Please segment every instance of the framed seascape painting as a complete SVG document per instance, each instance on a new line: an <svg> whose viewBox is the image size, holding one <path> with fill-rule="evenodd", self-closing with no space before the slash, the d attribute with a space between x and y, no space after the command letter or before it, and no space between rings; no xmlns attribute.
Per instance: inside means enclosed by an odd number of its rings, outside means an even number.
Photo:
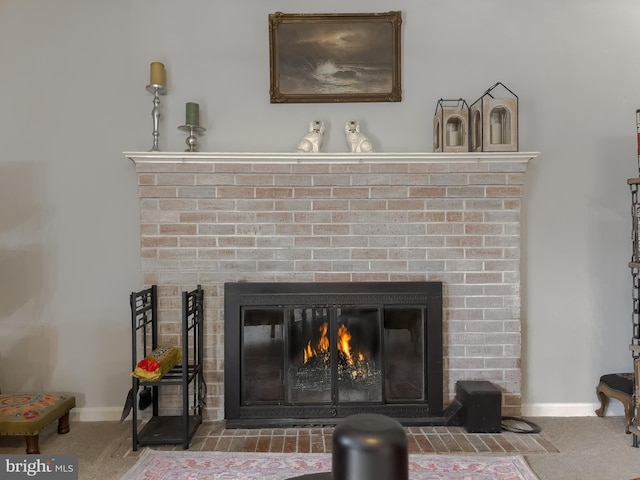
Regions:
<svg viewBox="0 0 640 480"><path fill-rule="evenodd" d="M270 79L270 103L374 102L398 102L402 100L401 83L401 11L383 13L347 14L287 14L279 12L269 15Z"/></svg>

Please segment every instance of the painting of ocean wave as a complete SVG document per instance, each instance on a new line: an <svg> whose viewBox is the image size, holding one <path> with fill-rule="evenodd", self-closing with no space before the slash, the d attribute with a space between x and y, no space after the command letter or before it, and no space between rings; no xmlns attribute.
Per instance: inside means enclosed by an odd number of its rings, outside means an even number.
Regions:
<svg viewBox="0 0 640 480"><path fill-rule="evenodd" d="M341 101L341 96L347 96L348 100L358 101L357 96L362 95L374 98L377 94L381 98L399 90L399 33L397 24L374 17L375 21L343 19L337 14L330 21L314 19L312 15L293 15L290 24L279 17L270 30L275 33L271 39L272 79L272 90L276 88L280 96L303 96L320 101ZM323 100L322 96L330 96L330 100Z"/></svg>
<svg viewBox="0 0 640 480"><path fill-rule="evenodd" d="M307 65L294 71L289 75L283 74L280 78L280 87L282 92L293 94L312 91L322 94L336 94L381 93L390 92L392 85L391 67L385 66L368 66L350 63L336 63L331 60L326 60L317 65Z"/></svg>

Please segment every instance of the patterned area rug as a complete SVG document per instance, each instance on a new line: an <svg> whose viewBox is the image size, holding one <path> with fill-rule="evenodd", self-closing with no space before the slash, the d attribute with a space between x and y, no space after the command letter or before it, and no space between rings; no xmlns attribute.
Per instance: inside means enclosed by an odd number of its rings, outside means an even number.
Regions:
<svg viewBox="0 0 640 480"><path fill-rule="evenodd" d="M331 471L331 454L312 454L227 452L159 451L146 448L136 464L123 476L122 480L281 480L307 474ZM537 480L537 477L531 470L522 456L468 456L421 454L409 454L410 480Z"/></svg>

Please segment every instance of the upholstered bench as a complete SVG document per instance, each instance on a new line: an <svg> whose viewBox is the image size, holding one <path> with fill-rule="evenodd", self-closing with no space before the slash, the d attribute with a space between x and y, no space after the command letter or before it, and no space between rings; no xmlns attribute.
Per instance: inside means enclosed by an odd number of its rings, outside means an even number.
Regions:
<svg viewBox="0 0 640 480"><path fill-rule="evenodd" d="M619 401L623 404L625 415L625 433L630 434L629 428L633 418L633 373L615 373L601 376L599 383L596 388L596 392L601 404L600 408L594 411L599 418L604 416L609 397Z"/></svg>
<svg viewBox="0 0 640 480"><path fill-rule="evenodd" d="M0 435L15 435L26 436L26 454L39 454L39 434L41 430L54 421L58 420L58 434L64 434L70 431L69 420L69 411L75 407L75 396L56 393L36 393L4 394L0 393Z"/></svg>

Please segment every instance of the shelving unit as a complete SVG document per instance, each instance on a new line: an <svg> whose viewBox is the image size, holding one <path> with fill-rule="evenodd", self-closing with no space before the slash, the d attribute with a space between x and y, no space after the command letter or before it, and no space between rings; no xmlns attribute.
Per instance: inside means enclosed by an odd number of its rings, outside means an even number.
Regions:
<svg viewBox="0 0 640 480"><path fill-rule="evenodd" d="M632 443L634 447L639 447L640 428L638 421L640 414L640 390L639 386L640 382L640 194L640 178L630 178L627 181L631 191L632 241L632 258L628 265L630 269L632 278L632 300L633 304L632 315L632 337L630 348L632 353L634 368L634 385L633 389L634 417L632 424L629 429L633 436Z"/></svg>
<svg viewBox="0 0 640 480"><path fill-rule="evenodd" d="M181 346L183 355L180 363L156 381L145 381L132 376L134 399L132 407L133 421L133 451L137 450L139 446L166 444L181 444L184 449L188 449L190 442L202 421L202 408L206 391L203 376L203 290L199 284L196 289L189 292L182 292L182 319ZM132 372L140 361L158 347L158 328L157 285L131 294L130 299L132 322ZM181 407L181 415L160 415L159 397L166 386L180 387ZM148 422L138 425L138 414L139 407L137 397L140 388L151 390L152 400L152 415Z"/></svg>

